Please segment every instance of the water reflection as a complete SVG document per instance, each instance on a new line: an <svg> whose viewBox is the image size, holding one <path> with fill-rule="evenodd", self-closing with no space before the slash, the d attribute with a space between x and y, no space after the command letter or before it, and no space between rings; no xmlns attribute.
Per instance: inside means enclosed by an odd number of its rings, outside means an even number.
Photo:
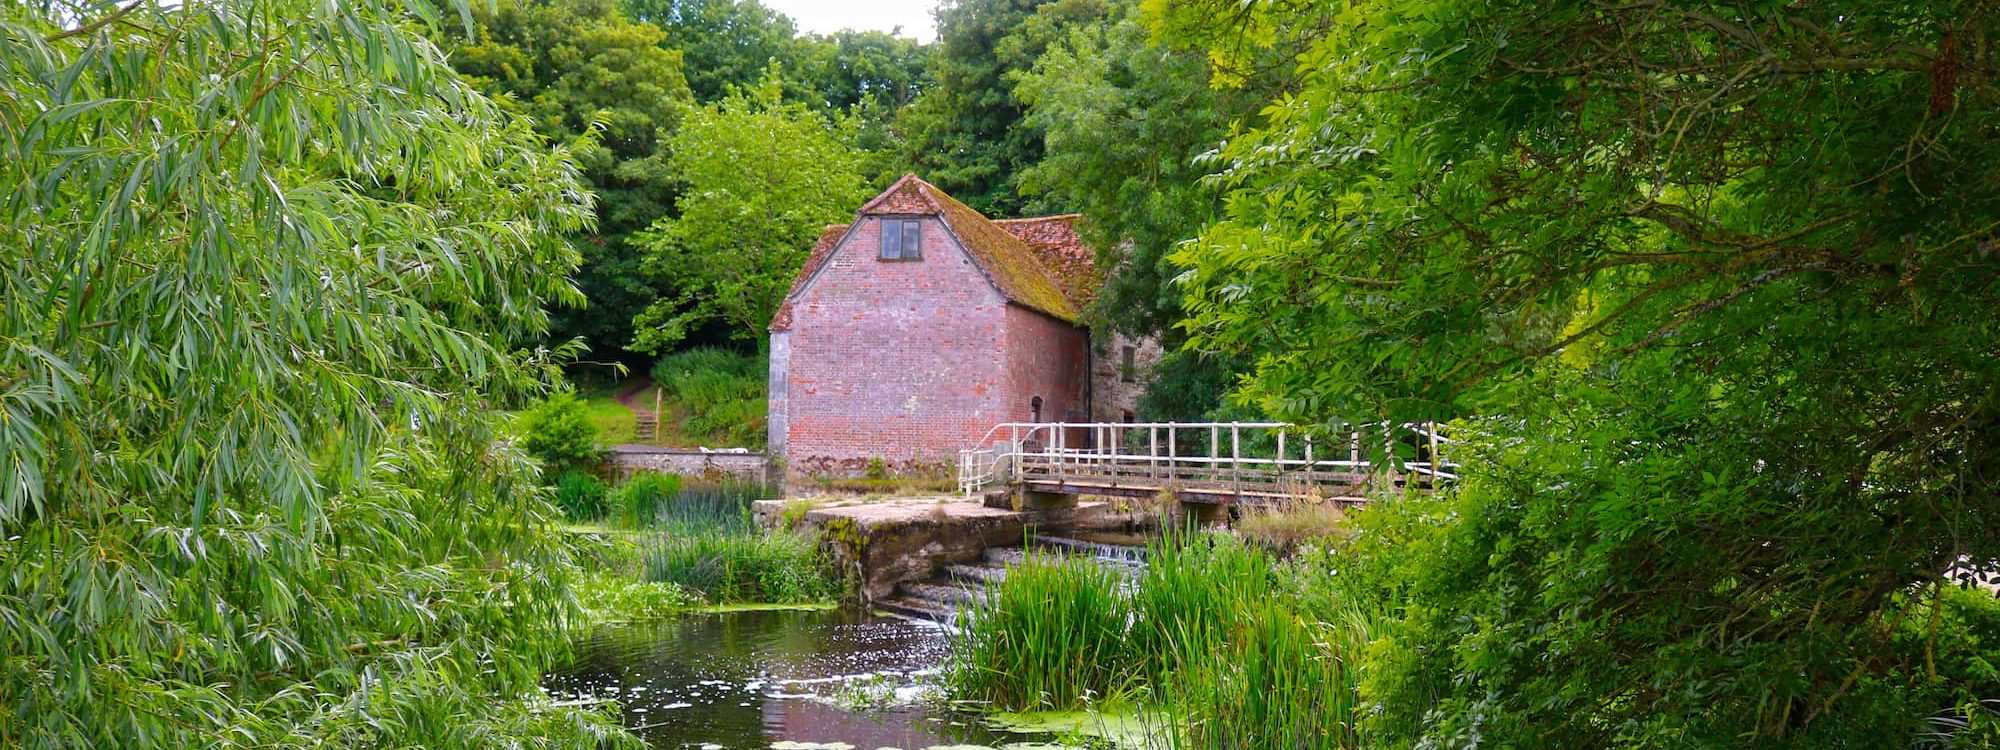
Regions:
<svg viewBox="0 0 2000 750"><path fill-rule="evenodd" d="M625 723L656 748L769 748L774 742L843 743L866 750L883 747L912 749L959 743L994 746L1049 738L997 733L965 715L935 709L911 697L925 689L947 650L947 635L934 626L843 610L813 611L775 610L698 614L652 622L601 627L579 646L573 666L550 675L544 686L557 701L618 700Z"/></svg>

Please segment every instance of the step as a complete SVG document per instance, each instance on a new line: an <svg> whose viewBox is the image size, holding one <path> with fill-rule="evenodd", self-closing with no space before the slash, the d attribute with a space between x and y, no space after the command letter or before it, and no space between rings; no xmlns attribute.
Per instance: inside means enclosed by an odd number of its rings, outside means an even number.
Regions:
<svg viewBox="0 0 2000 750"><path fill-rule="evenodd" d="M950 565L945 568L946 575L954 580L970 584L982 585L996 583L1006 578L1006 567L988 562L962 565Z"/></svg>
<svg viewBox="0 0 2000 750"><path fill-rule="evenodd" d="M906 583L899 585L899 592L904 599L914 599L937 603L946 607L957 608L976 604L985 596L981 590L953 584L950 581L930 581Z"/></svg>
<svg viewBox="0 0 2000 750"><path fill-rule="evenodd" d="M1054 536L1045 536L1034 539L1034 544L1039 548L1130 565L1143 565L1146 560L1146 551L1143 547L1102 544Z"/></svg>
<svg viewBox="0 0 2000 750"><path fill-rule="evenodd" d="M1026 552L1020 547L988 547L983 554L983 558L987 563L1003 567L1022 564L1026 559Z"/></svg>
<svg viewBox="0 0 2000 750"><path fill-rule="evenodd" d="M931 601L897 597L888 599L875 601L872 606L878 610L894 616L933 622L948 626L955 624L958 615L954 609Z"/></svg>

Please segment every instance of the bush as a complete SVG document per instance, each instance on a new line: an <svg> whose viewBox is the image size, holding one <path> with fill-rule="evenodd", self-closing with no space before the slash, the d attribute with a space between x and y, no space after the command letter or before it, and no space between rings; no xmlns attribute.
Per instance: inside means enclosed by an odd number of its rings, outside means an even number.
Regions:
<svg viewBox="0 0 2000 750"><path fill-rule="evenodd" d="M542 462L546 476L590 469L600 461L602 454L598 446L599 430L590 419L585 405L572 392L564 391L555 394L528 410L522 418L522 448Z"/></svg>
<svg viewBox="0 0 2000 750"><path fill-rule="evenodd" d="M568 471L559 475L556 484L556 502L570 521L594 520L603 517L606 510L607 488L603 481L593 475L579 471Z"/></svg>
<svg viewBox="0 0 2000 750"><path fill-rule="evenodd" d="M629 527L639 528L653 523L663 507L680 494L682 481L679 475L647 472L634 475L617 493L614 503L620 523Z"/></svg>
<svg viewBox="0 0 2000 750"><path fill-rule="evenodd" d="M1131 670L1125 664L1124 636L1130 611L1127 601L1118 593L1119 575L1085 558L1037 556L1010 568L1005 579L987 588L986 597L967 612L967 622L946 672L945 681L958 696L986 702L1002 710L1071 710L1090 700L1117 696L1133 685Z"/></svg>
<svg viewBox="0 0 2000 750"><path fill-rule="evenodd" d="M763 358L706 346L662 357L651 370L652 379L681 413L683 434L692 439L711 445L759 446L765 442L767 364Z"/></svg>

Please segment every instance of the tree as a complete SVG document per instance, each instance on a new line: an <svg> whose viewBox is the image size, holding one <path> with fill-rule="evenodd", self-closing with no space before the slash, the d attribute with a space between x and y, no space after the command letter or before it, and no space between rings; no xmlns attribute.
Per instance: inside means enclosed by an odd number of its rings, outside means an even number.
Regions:
<svg viewBox="0 0 2000 750"><path fill-rule="evenodd" d="M843 126L802 105L783 103L779 80L771 76L759 87L694 111L671 140L670 170L685 185L675 217L660 220L646 236L649 268L680 294L653 304L635 320L635 351L658 351L677 343L709 320L725 322L738 337L759 341L815 239L826 225L848 216L869 194L860 172L863 156L849 144Z"/></svg>
<svg viewBox="0 0 2000 750"><path fill-rule="evenodd" d="M445 23L427 3L248 0L233 3L11 4L0 9L0 181L9 186L0 209L0 468L0 731L0 746L33 748L346 747L482 748L518 742L581 747L624 737L602 717L522 700L536 693L540 669L565 650L570 555L529 462L497 436L490 403L539 391L551 376L550 353L509 349L545 327L544 302L577 298L565 277L577 260L560 235L585 226L590 206L573 163L450 71L441 52L413 30Z"/></svg>
<svg viewBox="0 0 2000 750"><path fill-rule="evenodd" d="M631 318L660 295L640 272L641 251L629 237L671 209L675 189L665 170L662 134L671 132L693 101L679 51L664 48L666 33L651 24L628 20L614 0L501 0L495 3L472 3L478 36L461 42L451 53L453 65L491 94L504 95L535 122L538 131L559 142L570 142L597 126L598 137L584 141L573 151L598 199L595 232L575 238L584 262L577 281L589 304L556 310L551 331L561 340L580 336L596 353L616 359L631 336Z"/></svg>
<svg viewBox="0 0 2000 750"><path fill-rule="evenodd" d="M1384 630L1366 692L1378 706L1373 735L1394 746L1890 746L1910 744L1926 715L1953 710L1978 690L1891 641L1908 618L1931 618L1948 566L1999 566L2000 358L1996 354L2000 148L1987 115L1999 105L1990 10L1976 4L1496 4L1438 0L1419 3L1181 3L1150 19L1162 38L1205 49L1223 71L1281 32L1310 29L1298 91L1268 103L1268 122L1231 139L1220 152L1226 214L1179 254L1195 346L1255 359L1241 396L1274 415L1320 425L1472 416L1458 445L1467 481L1435 505L1411 504L1411 544L1389 558L1399 618Z"/></svg>
<svg viewBox="0 0 2000 750"><path fill-rule="evenodd" d="M802 91L799 76L808 54L807 41L799 36L791 19L752 0L628 0L631 12L638 20L654 24L668 32L667 45L682 52L687 64L688 82L699 102L709 103L728 97L732 89L756 86L775 63L780 68L788 94Z"/></svg>
<svg viewBox="0 0 2000 750"><path fill-rule="evenodd" d="M1048 45L1066 36L1068 27L1092 22L1108 13L1106 0L1064 0L1046 4L1040 0L952 0L937 9L939 43L931 59L931 72L938 84L918 98L900 117L907 158L927 179L988 216L1008 216L1055 207L1025 201L1017 191L1017 174L1041 159L1041 135L1023 121L1022 105L1013 97L1014 76L1029 71Z"/></svg>

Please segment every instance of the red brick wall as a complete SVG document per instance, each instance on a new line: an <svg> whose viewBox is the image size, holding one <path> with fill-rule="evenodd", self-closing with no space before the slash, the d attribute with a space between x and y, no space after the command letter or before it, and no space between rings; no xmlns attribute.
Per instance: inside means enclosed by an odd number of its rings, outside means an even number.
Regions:
<svg viewBox="0 0 2000 750"><path fill-rule="evenodd" d="M1010 309L935 218L925 219L922 261L879 261L879 218L866 218L795 301L787 377L785 455L788 471L796 476L826 471L857 474L871 458L879 457L893 470L916 464L951 465L959 449L972 446L994 423L1013 415L1000 413L1009 384L1004 353Z"/></svg>
<svg viewBox="0 0 2000 750"><path fill-rule="evenodd" d="M1007 366L1006 409L1009 421L1031 421L1031 400L1038 395L1043 399L1042 422L1090 422L1083 408L1088 337L1081 329L1050 317L1018 306L1007 308Z"/></svg>

